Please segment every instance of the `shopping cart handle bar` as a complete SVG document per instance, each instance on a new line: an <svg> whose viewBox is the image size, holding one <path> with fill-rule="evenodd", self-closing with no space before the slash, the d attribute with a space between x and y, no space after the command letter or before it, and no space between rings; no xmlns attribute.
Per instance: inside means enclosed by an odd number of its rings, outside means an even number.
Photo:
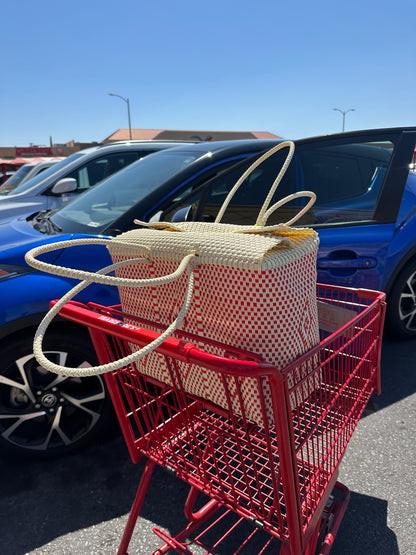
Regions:
<svg viewBox="0 0 416 555"><path fill-rule="evenodd" d="M191 343L170 336L155 351L180 361L198 365L220 372L224 372L228 374L239 375L261 376L279 373L276 367L265 362L228 358L212 354L201 350ZM92 311L85 304L71 300L60 309L59 315L68 320L102 332L142 347L159 337L159 333L116 319L109 315ZM51 307L55 305L57 300L50 302Z"/></svg>
<svg viewBox="0 0 416 555"><path fill-rule="evenodd" d="M117 319L109 315L92 311L84 304L74 301L70 301L63 306L59 312L59 315L68 320L119 338L125 341L133 343L143 347L160 336L160 334ZM163 349L156 349L160 352L169 356L173 356L181 361L188 362L188 351L195 347L190 343L171 337L163 343ZM50 304L51 308L58 301L54 300Z"/></svg>

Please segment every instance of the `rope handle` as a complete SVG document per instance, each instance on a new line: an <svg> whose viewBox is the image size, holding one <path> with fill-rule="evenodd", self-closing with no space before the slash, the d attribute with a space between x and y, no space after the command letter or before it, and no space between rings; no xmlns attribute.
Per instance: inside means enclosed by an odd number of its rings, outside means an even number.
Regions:
<svg viewBox="0 0 416 555"><path fill-rule="evenodd" d="M94 281L98 274L104 276L114 270L126 265L145 261L141 258L122 261L108 266L98 271L97 274L91 274L94 278L86 279L79 283L64 295L48 312L39 325L34 337L33 348L34 355L38 363L48 371L66 376L75 377L84 377L97 375L116 370L132 363L136 362L153 351L158 347L179 328L188 310L192 300L194 285L193 267L196 254L187 255L188 281L185 294L185 299L181 309L177 317L172 323L160 336L144 347L133 353L122 358L102 365L80 368L63 366L52 362L43 354L43 341L47 328L63 306Z"/></svg>
<svg viewBox="0 0 416 555"><path fill-rule="evenodd" d="M316 200L316 194L311 191L301 191L289 195L280 200L268 209L265 214L266 220L276 210L285 204L297 198L306 197L311 197L308 202L295 216L285 223L281 223L268 226L249 226L245 229L240 229L235 233L248 234L256 234L258 235L267 233L268 234L281 231L288 228L299 219L309 210ZM290 231L294 232L293 227ZM288 243L287 246L291 246Z"/></svg>
<svg viewBox="0 0 416 555"><path fill-rule="evenodd" d="M247 170L242 174L228 194L219 211L215 220L215 223L219 223L221 220L232 198L241 185L245 180L261 163L281 149L285 148L289 149L287 156L283 165L273 183L258 215L255 225L264 226L267 220L265 214L273 196L289 165L293 157L295 146L292 141L284 141L270 149L251 164Z"/></svg>
<svg viewBox="0 0 416 555"><path fill-rule="evenodd" d="M266 222L272 213L279 208L292 200L303 197L310 197L310 200L308 202L295 216L285 223L280 225L290 226L302 217L312 206L316 200L316 194L311 191L300 191L289 195L280 200L266 210L264 214L264 221Z"/></svg>
<svg viewBox="0 0 416 555"><path fill-rule="evenodd" d="M176 280L183 274L189 264L196 255L196 252L192 252L185 256L175 271L171 274L150 279L146 278L142 279L126 278L104 275L102 271L92 272L60 266L45 262L35 258L43 254L64 248L83 245L109 245L112 239L86 238L84 239L78 239L62 241L39 246L28 251L25 256L25 260L27 264L36 269L47 273L80 280L84 280L90 283L97 283L105 285L114 285L124 287L130 287L134 288L146 286L156 286ZM144 255L143 259L138 257L137 261L151 261L151 252L149 248L134 244L123 243L123 249L131 248L133 254L139 253Z"/></svg>
<svg viewBox="0 0 416 555"><path fill-rule="evenodd" d="M312 206L316 200L316 195L314 192L305 190L288 195L271 206L264 214L265 222L273 212L285 204L295 199L303 197L309 197L310 199L306 205L292 218L288 222L267 226L261 226L257 224L253 226L243 226L246 228L237 230L233 233L246 234L261 234L274 232L290 226L302 217ZM136 219L134 223L148 228L169 231L183 232L184 230L180 225L169 223L171 222L143 222Z"/></svg>

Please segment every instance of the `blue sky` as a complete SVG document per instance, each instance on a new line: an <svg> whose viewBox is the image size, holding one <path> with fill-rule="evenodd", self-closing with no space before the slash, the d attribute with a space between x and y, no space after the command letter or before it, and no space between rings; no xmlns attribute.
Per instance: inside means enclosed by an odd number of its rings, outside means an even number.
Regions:
<svg viewBox="0 0 416 555"><path fill-rule="evenodd" d="M268 131L289 139L336 132L342 129L342 114L332 109L355 110L346 114L345 130L406 125L416 125L415 17L416 7L414 0L351 0L347 2L294 0L220 1L158 0L145 2L138 0L72 0L68 2L22 0L2 3L2 83L0 89L0 146L20 146L49 144L50 136L55 143L100 141L121 127L128 127L127 106L121 99L107 96L111 92L130 99L132 128Z"/></svg>

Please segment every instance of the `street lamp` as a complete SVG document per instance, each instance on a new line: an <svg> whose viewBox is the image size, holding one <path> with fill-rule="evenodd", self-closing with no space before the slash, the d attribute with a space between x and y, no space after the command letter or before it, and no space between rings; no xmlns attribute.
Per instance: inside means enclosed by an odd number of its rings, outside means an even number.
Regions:
<svg viewBox="0 0 416 555"><path fill-rule="evenodd" d="M121 99L127 104L128 119L129 127L129 135L130 141L132 138L131 121L130 114L130 110L129 99L127 98L125 98L120 95L112 93L108 93L109 96L119 97Z"/></svg>
<svg viewBox="0 0 416 555"><path fill-rule="evenodd" d="M355 109L349 109L345 111L342 110L337 108L333 108L333 110L338 111L341 113L342 113L343 117L342 129L343 133L345 129L345 116L348 112L355 111Z"/></svg>

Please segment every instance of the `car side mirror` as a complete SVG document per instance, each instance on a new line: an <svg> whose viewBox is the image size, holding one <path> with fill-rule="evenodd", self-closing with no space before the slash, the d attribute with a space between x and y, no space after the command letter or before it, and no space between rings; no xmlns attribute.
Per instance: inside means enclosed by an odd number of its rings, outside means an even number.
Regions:
<svg viewBox="0 0 416 555"><path fill-rule="evenodd" d="M73 178L64 178L55 183L51 190L51 193L55 195L61 195L66 193L70 193L76 191L77 187L77 180Z"/></svg>
<svg viewBox="0 0 416 555"><path fill-rule="evenodd" d="M189 221L192 207L191 205L180 208L173 215L171 219L171 223L178 222L184 222Z"/></svg>

